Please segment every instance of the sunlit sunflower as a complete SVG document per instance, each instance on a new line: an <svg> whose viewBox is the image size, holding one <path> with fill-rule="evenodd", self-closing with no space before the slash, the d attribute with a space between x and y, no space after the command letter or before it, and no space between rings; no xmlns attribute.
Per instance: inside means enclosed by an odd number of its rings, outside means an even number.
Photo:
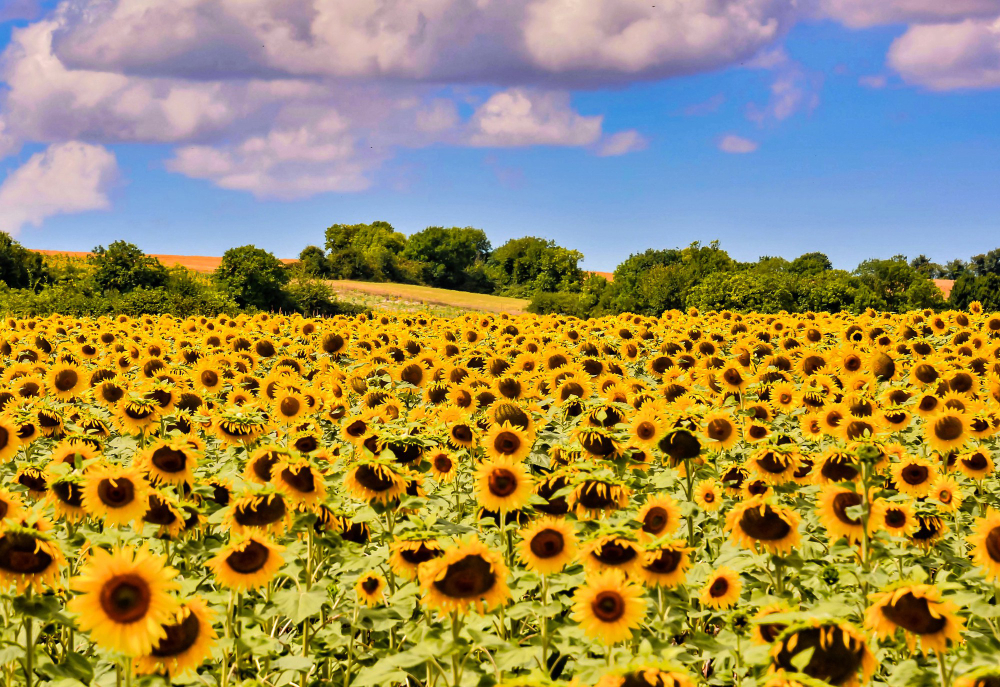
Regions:
<svg viewBox="0 0 1000 687"><path fill-rule="evenodd" d="M284 562L282 554L285 548L264 537L253 535L249 537L233 541L206 563L212 571L218 584L234 591L243 592L266 585L273 578Z"/></svg>
<svg viewBox="0 0 1000 687"><path fill-rule="evenodd" d="M873 631L879 639L885 639L895 634L898 629L902 629L909 649L913 653L918 642L922 651L932 650L940 654L946 651L949 642L963 643L961 634L965 621L957 616L958 606L953 602L941 599L941 591L934 585L901 583L884 592L869 594L872 602L865 614L865 626Z"/></svg>
<svg viewBox="0 0 1000 687"><path fill-rule="evenodd" d="M136 674L144 675L165 673L173 677L180 677L189 671L198 668L210 655L212 646L217 638L214 626L215 614L201 597L194 596L186 600L171 620L162 626L165 636L157 641L149 654L135 658L133 664Z"/></svg>
<svg viewBox="0 0 1000 687"><path fill-rule="evenodd" d="M681 525L680 505L668 494L663 494L651 497L638 512L635 519L642 524L640 537L647 540L653 540L672 533Z"/></svg>
<svg viewBox="0 0 1000 687"><path fill-rule="evenodd" d="M771 671L801 672L810 677L836 687L855 687L869 681L877 666L876 658L868 645L865 635L847 623L830 620L814 619L794 624L785 629L774 642L770 653L772 662Z"/></svg>
<svg viewBox="0 0 1000 687"><path fill-rule="evenodd" d="M908 457L903 460L892 465L890 472L895 488L901 493L918 498L926 497L930 490L932 485L939 477L937 469L930 461L920 457Z"/></svg>
<svg viewBox="0 0 1000 687"><path fill-rule="evenodd" d="M0 464L8 462L14 458L22 444L18 426L8 417L0 416Z"/></svg>
<svg viewBox="0 0 1000 687"><path fill-rule="evenodd" d="M483 614L504 602L511 596L506 582L507 568L501 555L491 550L479 540L474 538L463 540L445 550L444 555L430 560L420 566L418 573L424 604L445 614L452 612L466 613L472 608Z"/></svg>
<svg viewBox="0 0 1000 687"><path fill-rule="evenodd" d="M86 374L80 366L71 363L61 362L49 367L46 379L49 392L52 396L64 400L68 400L81 394L88 386L88 379Z"/></svg>
<svg viewBox="0 0 1000 687"><path fill-rule="evenodd" d="M936 501L940 511L948 513L953 513L960 509L963 501L963 497L961 488L957 481L951 477L945 476L939 478L933 483L929 492L929 497Z"/></svg>
<svg viewBox="0 0 1000 687"><path fill-rule="evenodd" d="M57 589L60 585L61 569L66 565L66 561L57 543L47 534L34 527L19 525L10 517L0 531L0 583L5 587L13 585L18 594L23 594L29 589L39 594L44 593L46 587Z"/></svg>
<svg viewBox="0 0 1000 687"><path fill-rule="evenodd" d="M533 490L533 482L524 466L510 458L498 458L483 462L476 470L476 497L481 506L491 511L502 512L514 511L522 508L528 504Z"/></svg>
<svg viewBox="0 0 1000 687"><path fill-rule="evenodd" d="M979 481L983 480L993 472L995 468L995 464L989 451L984 448L977 448L967 453L960 454L957 459L958 468L964 474L971 479Z"/></svg>
<svg viewBox="0 0 1000 687"><path fill-rule="evenodd" d="M859 543L864 535L864 528L862 518L848 513L848 509L859 507L863 504L862 495L852 490L828 484L821 489L817 502L817 512L821 522L827 531L831 542L835 541L841 537L846 537L849 543Z"/></svg>
<svg viewBox="0 0 1000 687"><path fill-rule="evenodd" d="M154 399L133 397L129 399L124 399L117 405L116 418L117 422L124 432L135 435L146 433L152 429L160 420L160 406Z"/></svg>
<svg viewBox="0 0 1000 687"><path fill-rule="evenodd" d="M631 494L629 487L621 481L609 478L605 479L599 479L587 476L583 476L574 483L574 487L568 498L568 506L573 509L578 518L598 518L604 515L625 507Z"/></svg>
<svg viewBox="0 0 1000 687"><path fill-rule="evenodd" d="M765 550L770 553L788 553L798 546L800 541L799 528L801 518L794 510L773 504L762 498L752 498L735 506L728 514L724 530L730 533L731 540L745 548L757 551Z"/></svg>
<svg viewBox="0 0 1000 687"><path fill-rule="evenodd" d="M285 496L301 510L312 510L325 499L327 489L325 480L319 469L311 463L308 458L302 457L297 459L287 458L277 463L274 467L272 484L277 491Z"/></svg>
<svg viewBox="0 0 1000 687"><path fill-rule="evenodd" d="M723 609L733 607L739 600L742 589L742 583L738 573L727 567L720 567L710 574L700 593L700 599L703 605L715 609Z"/></svg>
<svg viewBox="0 0 1000 687"><path fill-rule="evenodd" d="M533 442L533 438L528 433L506 423L492 425L483 439L482 444L487 457L494 459L505 458L515 461L522 461L530 454Z"/></svg>
<svg viewBox="0 0 1000 687"><path fill-rule="evenodd" d="M631 444L636 447L648 450L655 448L658 441L665 432L666 428L658 414L652 407L648 410L644 407L632 420L629 430Z"/></svg>
<svg viewBox="0 0 1000 687"><path fill-rule="evenodd" d="M180 606L171 593L180 587L174 578L178 572L166 565L165 559L144 549L133 550L130 546L110 552L99 548L93 549L79 575L71 580L71 587L81 593L67 603L67 609L76 615L76 622L79 628L90 633L90 638L98 647L135 656L150 654L155 646L168 635L163 626L171 624Z"/></svg>
<svg viewBox="0 0 1000 687"><path fill-rule="evenodd" d="M0 521L8 519L13 521L21 519L24 515L24 505L21 499L18 495L0 487Z"/></svg>
<svg viewBox="0 0 1000 687"><path fill-rule="evenodd" d="M778 602L760 608L752 619L752 629L751 636L754 643L761 645L769 645L787 628L788 624L784 622L779 622L772 617L769 621L770 616L780 615L794 612L795 609L785 602Z"/></svg>
<svg viewBox="0 0 1000 687"><path fill-rule="evenodd" d="M140 454L139 463L154 484L180 485L194 483L194 473L198 463L198 453L190 442L185 439L158 439Z"/></svg>
<svg viewBox="0 0 1000 687"><path fill-rule="evenodd" d="M355 585L355 593L359 601L369 607L375 607L384 603L385 599L386 580L382 575L376 572L366 572L359 577Z"/></svg>
<svg viewBox="0 0 1000 687"><path fill-rule="evenodd" d="M641 587L628 580L619 570L609 570L589 576L584 585L576 590L572 610L572 617L581 627L587 636L608 645L613 645L631 638L634 629L638 628L645 614L646 604Z"/></svg>
<svg viewBox="0 0 1000 687"><path fill-rule="evenodd" d="M550 516L537 519L519 533L518 554L521 561L528 570L542 574L552 574L560 571L575 559L577 552L577 539L572 526L567 520Z"/></svg>
<svg viewBox="0 0 1000 687"><path fill-rule="evenodd" d="M912 534L917 528L917 521L914 509L910 503L901 501L890 501L879 499L872 504L872 511L869 522L869 531L873 533L880 530L896 537L906 537Z"/></svg>
<svg viewBox="0 0 1000 687"><path fill-rule="evenodd" d="M344 487L350 496L358 500L371 501L385 504L406 492L407 481L404 475L400 472L400 468L382 459L366 459L353 465L344 477Z"/></svg>
<svg viewBox="0 0 1000 687"><path fill-rule="evenodd" d="M633 569L635 574L648 586L674 587L683 584L685 580L686 573L691 564L690 554L694 550L685 546L686 542L682 540L675 540L662 543L649 545L642 553L640 564Z"/></svg>
<svg viewBox="0 0 1000 687"><path fill-rule="evenodd" d="M616 668L604 674L594 687L695 687L696 684L688 674L678 667L668 664L654 664L647 662L639 662L624 668Z"/></svg>
<svg viewBox="0 0 1000 687"><path fill-rule="evenodd" d="M279 492L272 493L247 493L231 502L226 511L223 521L223 527L240 536L252 533L268 533L276 536L281 534L291 525L292 515L285 496Z"/></svg>
<svg viewBox="0 0 1000 687"><path fill-rule="evenodd" d="M945 523L942 518L935 516L917 515L917 526L910 536L910 541L919 547L925 550L931 549L940 541L944 538L948 531L948 527Z"/></svg>
<svg viewBox="0 0 1000 687"><path fill-rule="evenodd" d="M942 454L954 450L959 450L970 438L967 416L961 412L948 409L933 416L924 423L924 439L928 446Z"/></svg>
<svg viewBox="0 0 1000 687"><path fill-rule="evenodd" d="M1000 512L990 506L987 510L986 516L975 521L974 532L966 538L973 547L972 558L976 565L984 568L986 580L990 582L1000 579Z"/></svg>
<svg viewBox="0 0 1000 687"><path fill-rule="evenodd" d="M696 504L701 508L706 511L712 512L717 510L723 505L723 501L721 491L716 481L711 478L700 481L694 490L694 499Z"/></svg>
<svg viewBox="0 0 1000 687"><path fill-rule="evenodd" d="M459 465L459 460L457 456L444 450L439 449L428 452L426 457L430 464L431 474L438 483L443 484L453 482L457 474Z"/></svg>
<svg viewBox="0 0 1000 687"><path fill-rule="evenodd" d="M769 445L754 452L747 462L746 466L752 469L756 477L770 484L778 485L793 481L795 473L802 459L795 450L780 446Z"/></svg>
<svg viewBox="0 0 1000 687"><path fill-rule="evenodd" d="M418 535L407 538L401 538L389 543L389 564L395 574L407 580L417 579L419 566L435 558L442 556L444 552L437 539L430 535Z"/></svg>
<svg viewBox="0 0 1000 687"><path fill-rule="evenodd" d="M127 468L116 465L105 465L92 467L83 477L82 493L82 504L87 513L100 518L106 525L119 526L134 523L138 526L147 509L150 486L137 467Z"/></svg>
<svg viewBox="0 0 1000 687"><path fill-rule="evenodd" d="M732 449L738 442L740 438L740 433L735 422L730 414L724 411L718 410L707 414L703 421L703 431L707 438L706 447L714 451L720 451Z"/></svg>

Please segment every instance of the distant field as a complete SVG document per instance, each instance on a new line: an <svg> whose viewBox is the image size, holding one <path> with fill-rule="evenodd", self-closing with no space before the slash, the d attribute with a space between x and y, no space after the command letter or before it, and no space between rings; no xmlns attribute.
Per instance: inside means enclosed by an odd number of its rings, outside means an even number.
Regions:
<svg viewBox="0 0 1000 687"><path fill-rule="evenodd" d="M528 301L524 299L511 298L443 289L417 285L386 283L373 283L349 280L335 280L326 282L347 300L371 306L370 297L378 299L397 299L419 305L441 306L461 310L478 310L518 314L526 312Z"/></svg>
<svg viewBox="0 0 1000 687"><path fill-rule="evenodd" d="M153 254L150 256L156 258L167 267L180 266L198 272L211 272L218 268L221 263L222 257L173 255L159 254ZM63 256L73 258L86 258L89 254L88 252L41 250L34 251L44 255ZM289 259L281 259L286 265L297 261Z"/></svg>

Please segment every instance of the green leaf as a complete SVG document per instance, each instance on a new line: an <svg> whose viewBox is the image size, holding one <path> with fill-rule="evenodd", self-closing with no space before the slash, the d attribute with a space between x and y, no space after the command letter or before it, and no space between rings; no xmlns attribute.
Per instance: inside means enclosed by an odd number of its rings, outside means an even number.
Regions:
<svg viewBox="0 0 1000 687"><path fill-rule="evenodd" d="M327 594L325 589L303 590L292 588L281 590L275 594L273 600L278 610L294 622L299 623L308 618L319 614L323 605L327 600Z"/></svg>
<svg viewBox="0 0 1000 687"><path fill-rule="evenodd" d="M289 655L280 658L274 662L274 666L280 670L303 672L308 671L314 665L314 661L311 657Z"/></svg>

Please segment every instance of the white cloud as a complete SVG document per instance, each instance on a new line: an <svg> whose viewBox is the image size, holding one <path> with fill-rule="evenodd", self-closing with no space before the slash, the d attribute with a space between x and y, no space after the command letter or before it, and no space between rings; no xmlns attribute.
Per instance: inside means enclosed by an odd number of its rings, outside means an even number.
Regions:
<svg viewBox="0 0 1000 687"><path fill-rule="evenodd" d="M968 20L957 23L914 26L892 43L887 61L907 82L936 90L999 88L1000 84L1000 18L990 20Z"/></svg>
<svg viewBox="0 0 1000 687"><path fill-rule="evenodd" d="M718 144L718 149L724 152L732 154L745 154L754 152L759 148L759 144L752 140L733 134L728 134L719 139Z"/></svg>
<svg viewBox="0 0 1000 687"><path fill-rule="evenodd" d="M819 0L820 12L849 26L856 28L895 23L928 23L957 21L972 17L995 17L1000 11L1000 2L996 0Z"/></svg>
<svg viewBox="0 0 1000 687"><path fill-rule="evenodd" d="M40 9L38 0L4 0L3 4L0 8L0 23L2 23L19 20L31 20L38 16Z"/></svg>
<svg viewBox="0 0 1000 687"><path fill-rule="evenodd" d="M597 154L602 157L619 156L643 150L648 146L648 140L644 137L636 130L631 129L612 134L602 141L598 149Z"/></svg>
<svg viewBox="0 0 1000 687"><path fill-rule="evenodd" d="M770 87L771 96L767 104L761 107L751 102L747 107L747 118L759 124L770 121L781 122L804 110L810 112L818 106L822 79L822 74L807 71L803 66L788 57L781 48L763 54L747 66L751 68L770 70L775 75Z"/></svg>
<svg viewBox="0 0 1000 687"><path fill-rule="evenodd" d="M20 167L10 173L0 188L0 230L15 236L26 225L39 226L49 217L61 214L108 209L111 204L107 194L117 177L117 163L113 154L103 147L73 141L51 145L43 152L34 154Z"/></svg>
<svg viewBox="0 0 1000 687"><path fill-rule="evenodd" d="M560 92L539 92L522 89L511 89L494 94L477 109L471 120L468 141L470 145L496 147L536 145L573 146L591 145L600 138L602 126L602 116L582 116L572 109L569 93Z"/></svg>

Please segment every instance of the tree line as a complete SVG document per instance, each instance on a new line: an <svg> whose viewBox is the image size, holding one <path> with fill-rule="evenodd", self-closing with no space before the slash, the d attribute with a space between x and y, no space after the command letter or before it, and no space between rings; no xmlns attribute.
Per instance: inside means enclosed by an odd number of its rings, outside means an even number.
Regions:
<svg viewBox="0 0 1000 687"><path fill-rule="evenodd" d="M432 226L406 237L384 221L367 224L335 224L326 229L324 246L308 245L293 265L286 265L271 253L251 245L227 250L216 273L202 276L182 268L168 268L130 243L118 240L107 247L97 246L85 262L48 258L24 248L6 234L0 234L0 311L23 314L194 313L211 315L224 312L268 310L327 315L353 311L337 301L325 280L340 279L421 284L435 287L530 299L529 311L588 317L630 312L654 316L671 309L777 312L900 311L965 307L977 300L989 311L1000 310L1000 249L938 266L925 256L865 260L851 271L834 269L827 255L813 251L791 260L767 255L754 262L737 262L716 242L669 249L651 249L631 255L615 269L612 280L581 270L582 253L533 236L512 239L495 249L482 229ZM933 283L935 278L956 279L948 300Z"/></svg>

